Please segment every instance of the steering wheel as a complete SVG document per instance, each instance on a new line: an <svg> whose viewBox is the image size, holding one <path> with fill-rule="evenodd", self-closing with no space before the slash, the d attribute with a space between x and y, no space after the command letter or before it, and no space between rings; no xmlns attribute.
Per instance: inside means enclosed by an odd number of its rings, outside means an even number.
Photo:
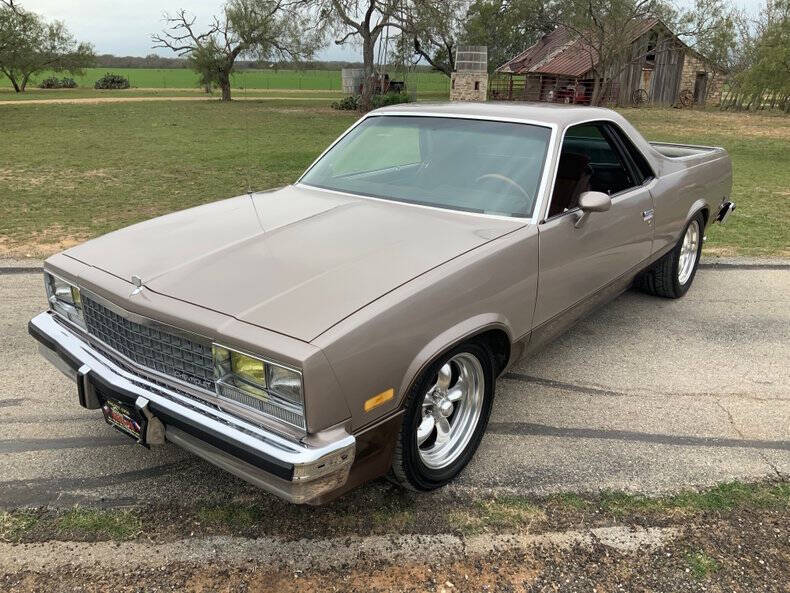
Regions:
<svg viewBox="0 0 790 593"><path fill-rule="evenodd" d="M490 179L502 182L516 189L528 202L532 198L522 186L512 179L504 175L497 173L488 173L478 177L475 181L477 183L485 180Z"/></svg>

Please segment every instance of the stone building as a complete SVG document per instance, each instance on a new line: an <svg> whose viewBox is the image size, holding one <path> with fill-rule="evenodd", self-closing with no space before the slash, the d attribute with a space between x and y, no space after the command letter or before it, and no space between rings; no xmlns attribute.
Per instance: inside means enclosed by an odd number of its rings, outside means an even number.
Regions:
<svg viewBox="0 0 790 593"><path fill-rule="evenodd" d="M715 104L719 102L725 71L685 44L658 19L652 18L636 22L623 34L630 45L630 58L628 62L610 65L606 73L599 73L597 67L597 52L569 30L561 26L544 36L537 42L498 68L496 77L490 82L489 96L493 99L539 101L590 104L597 96L601 97L600 103L624 105L645 103L671 105L682 104Z"/></svg>
<svg viewBox="0 0 790 593"><path fill-rule="evenodd" d="M699 104L711 104L718 105L721 100L721 95L725 74L724 70L713 65L702 56L693 51L689 51L684 55L683 68L681 74L679 93L686 91L692 91L694 103Z"/></svg>
<svg viewBox="0 0 790 593"><path fill-rule="evenodd" d="M488 92L487 53L487 46L459 46L456 53L455 71L451 75L450 101L486 101Z"/></svg>

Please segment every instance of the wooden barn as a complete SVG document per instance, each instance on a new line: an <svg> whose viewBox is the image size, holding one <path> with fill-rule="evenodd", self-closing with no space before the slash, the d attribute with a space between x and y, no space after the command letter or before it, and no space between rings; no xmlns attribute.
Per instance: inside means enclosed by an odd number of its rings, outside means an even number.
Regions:
<svg viewBox="0 0 790 593"><path fill-rule="evenodd" d="M516 100L591 104L596 86L601 84L599 104L637 105L645 103L666 105L718 103L725 71L686 45L658 19L648 19L634 24L626 34L630 42L631 61L612 66L605 76L596 76L597 52L564 27L559 27L542 37L539 41L498 68L495 75L489 83L489 97L494 100Z"/></svg>

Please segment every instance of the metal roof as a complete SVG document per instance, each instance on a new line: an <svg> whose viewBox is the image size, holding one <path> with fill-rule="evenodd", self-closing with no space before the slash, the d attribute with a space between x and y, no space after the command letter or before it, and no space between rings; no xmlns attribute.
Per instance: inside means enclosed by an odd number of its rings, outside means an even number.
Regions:
<svg viewBox="0 0 790 593"><path fill-rule="evenodd" d="M598 56L594 48L573 36L567 28L560 26L551 32L545 35L533 45L498 68L495 72L516 74L539 73L579 77L589 72L597 62ZM660 22L657 18L651 18L632 24L627 34L631 41L636 40Z"/></svg>

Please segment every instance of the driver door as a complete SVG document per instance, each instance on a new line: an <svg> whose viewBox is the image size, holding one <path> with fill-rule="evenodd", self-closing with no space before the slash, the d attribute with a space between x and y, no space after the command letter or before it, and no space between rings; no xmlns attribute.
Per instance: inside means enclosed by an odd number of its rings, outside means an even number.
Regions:
<svg viewBox="0 0 790 593"><path fill-rule="evenodd" d="M636 150L612 122L593 122L568 128L564 137L552 196L544 222L538 225L539 237L539 283L533 329L545 329L534 333L533 340L546 342L611 293L621 289L618 279L625 277L651 254L653 231L652 217L653 205L650 189L654 179L649 167L645 170L645 161L629 154L630 149ZM591 213L578 229L575 224L580 214L578 199L583 191L600 191L608 194L612 201L610 211Z"/></svg>

